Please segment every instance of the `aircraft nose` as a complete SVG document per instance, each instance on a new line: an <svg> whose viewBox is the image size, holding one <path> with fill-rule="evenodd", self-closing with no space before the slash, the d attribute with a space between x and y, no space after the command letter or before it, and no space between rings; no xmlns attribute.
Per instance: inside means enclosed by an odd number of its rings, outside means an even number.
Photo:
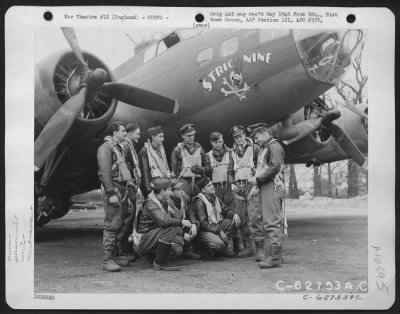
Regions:
<svg viewBox="0 0 400 314"><path fill-rule="evenodd" d="M361 47L364 40L364 33L360 30L330 30L326 31L310 30L294 30L293 34L299 54L304 66L310 75L317 80L322 82L334 84L342 78L346 71L352 63L357 51Z"/></svg>

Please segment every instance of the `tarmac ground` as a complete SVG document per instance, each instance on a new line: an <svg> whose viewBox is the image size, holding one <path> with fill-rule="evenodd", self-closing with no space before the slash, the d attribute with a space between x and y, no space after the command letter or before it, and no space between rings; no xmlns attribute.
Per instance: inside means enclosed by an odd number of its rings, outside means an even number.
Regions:
<svg viewBox="0 0 400 314"><path fill-rule="evenodd" d="M179 272L154 271L144 256L118 273L109 273L101 270L102 256L102 241L103 209L99 207L93 210L72 210L64 217L37 229L35 237L35 293L211 293L274 293L305 292L358 293L367 292L368 266L367 256L368 238L367 201L366 197L342 200L323 198L311 200L287 200L286 204L289 229L289 236L284 243L284 263L281 268L265 270L259 269L253 257L245 258L220 258L215 261L179 259L175 262L182 266Z"/></svg>

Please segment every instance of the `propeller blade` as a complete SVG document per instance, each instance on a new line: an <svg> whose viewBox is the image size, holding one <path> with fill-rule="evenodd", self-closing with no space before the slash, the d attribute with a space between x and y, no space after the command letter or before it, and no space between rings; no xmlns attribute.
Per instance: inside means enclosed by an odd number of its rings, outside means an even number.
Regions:
<svg viewBox="0 0 400 314"><path fill-rule="evenodd" d="M354 105L345 104L344 107L348 109L361 117L367 120L368 120L368 115L364 112Z"/></svg>
<svg viewBox="0 0 400 314"><path fill-rule="evenodd" d="M79 92L64 103L55 113L48 122L39 135L34 144L34 163L36 172L42 167L50 155L57 147L68 132L80 111L85 103L88 89L84 86Z"/></svg>
<svg viewBox="0 0 400 314"><path fill-rule="evenodd" d="M104 92L108 94L112 97L127 104L141 108L161 112L174 114L179 110L179 106L177 101L161 95L139 88L125 84L121 83L105 83L101 88Z"/></svg>
<svg viewBox="0 0 400 314"><path fill-rule="evenodd" d="M326 126L330 128L331 133L334 138L343 150L344 151L355 161L361 166L364 166L366 159L362 153L354 142L344 130L336 124L334 123L327 123Z"/></svg>
<svg viewBox="0 0 400 314"><path fill-rule="evenodd" d="M78 42L74 29L70 27L62 27L62 33L63 31L65 37L74 53L76 57L82 66L86 69L88 69L88 66L83 57L83 55Z"/></svg>
<svg viewBox="0 0 400 314"><path fill-rule="evenodd" d="M279 134L280 139L283 139L282 142L287 145L289 145L301 139L315 131L321 126L323 118L315 118L317 119L312 119L303 121L287 128L287 131L283 133L282 131L280 135ZM290 139L284 140L285 137Z"/></svg>

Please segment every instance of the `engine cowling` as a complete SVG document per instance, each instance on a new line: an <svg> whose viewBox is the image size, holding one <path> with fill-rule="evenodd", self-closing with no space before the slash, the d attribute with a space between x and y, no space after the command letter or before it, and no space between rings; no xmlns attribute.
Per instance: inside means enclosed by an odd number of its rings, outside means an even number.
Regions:
<svg viewBox="0 0 400 314"><path fill-rule="evenodd" d="M341 160L350 157L339 145L332 136L329 128L322 124L320 128L305 137L286 146L286 162L293 163L320 164L326 162ZM364 155L368 155L368 144L367 121L347 108L340 108L341 116L333 122L344 129ZM319 117L326 108L320 99L317 100L306 106L289 117L290 121L286 121L286 125L295 125L307 120ZM281 139L282 129L284 128L283 123L277 123L270 130L274 137ZM364 113L368 113L368 109L367 105L357 105Z"/></svg>
<svg viewBox="0 0 400 314"><path fill-rule="evenodd" d="M65 50L52 55L36 65L35 72L35 140L43 128L52 116L59 108L66 101L75 93L79 87L81 74L81 70L74 54L69 50ZM73 126L64 141L77 136L81 138L91 137L104 128L113 115L117 106L117 101L111 97L98 91L91 95L81 111ZM90 69L102 68L106 71L111 81L115 81L111 70L98 58L92 54L84 52L83 55Z"/></svg>

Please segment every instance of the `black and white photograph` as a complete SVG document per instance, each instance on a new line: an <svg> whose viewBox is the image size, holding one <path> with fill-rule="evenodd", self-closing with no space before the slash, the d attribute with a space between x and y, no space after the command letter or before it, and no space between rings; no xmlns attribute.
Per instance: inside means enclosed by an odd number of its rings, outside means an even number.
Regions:
<svg viewBox="0 0 400 314"><path fill-rule="evenodd" d="M161 298L173 294L172 309L181 297L195 299L207 309L207 294L219 299L218 308L233 308L243 296L249 308L260 308L249 301L252 295L275 297L291 295L311 306L334 306L332 300L342 301L345 307L358 307L376 289L389 292L382 264L375 261L383 254L381 246L370 243L371 217L371 167L377 163L369 160L374 148L369 143L369 102L376 108L379 104L373 102L371 63L380 62L371 50L370 29L363 24L342 23L336 27L242 26L252 15L248 10L241 15L239 9L229 20L226 13L207 13L205 22L232 21L231 27L200 27L195 25L152 23L151 16L107 13L63 15L66 23L39 23L32 31L32 74L29 80L33 106L29 112L32 128L32 187L24 193L32 194L28 232L19 236L20 217L10 212L9 261L27 259L31 267L34 300L49 302L72 295L109 297L131 295ZM118 27L90 26L90 19L118 22ZM306 13L277 14L286 21L306 18ZM129 25L129 20L151 19L146 27ZM265 8L256 15L268 21L270 10ZM23 244L13 246L14 237L23 236ZM146 308L158 308L154 298ZM282 301L277 307L293 308Z"/></svg>

